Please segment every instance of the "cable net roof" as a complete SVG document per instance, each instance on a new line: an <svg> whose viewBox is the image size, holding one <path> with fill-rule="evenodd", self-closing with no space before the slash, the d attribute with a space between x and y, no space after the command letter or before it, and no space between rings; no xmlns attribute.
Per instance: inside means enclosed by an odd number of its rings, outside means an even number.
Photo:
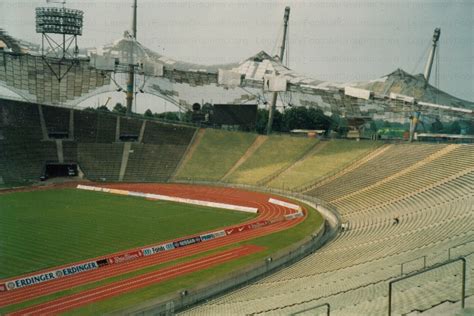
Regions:
<svg viewBox="0 0 474 316"><path fill-rule="evenodd" d="M16 92L23 93L23 97L33 101L55 104L74 104L95 94L108 91L121 90L125 80L120 81L120 75L124 78L132 63L138 76L137 85L141 91L157 95L183 108L191 109L193 103L198 102L237 104L250 102L266 104L274 92L280 92L279 102L289 106L305 106L321 108L325 113L352 116L367 116L384 118L396 116L406 118L406 112L421 110L433 115L450 115L455 116L472 115L474 103L456 98L426 83L423 75L412 75L400 69L380 78L368 81L339 83L320 80L299 74L283 65L278 58L262 51L239 62L213 65L203 65L179 61L160 54L144 46L133 38L129 33L125 32L123 37L113 43L96 48L83 50L88 55L80 59L79 68L74 66L66 78L72 82L64 84L48 75L48 68L41 64L41 58L35 58L35 71L22 72L21 59L27 59L39 54L32 51L25 54L5 59L7 64L0 71L0 84L12 88ZM16 44L20 42L0 32L0 40ZM90 67L83 68L88 61ZM11 56L12 52L3 52ZM34 81L36 85L28 84Z"/></svg>

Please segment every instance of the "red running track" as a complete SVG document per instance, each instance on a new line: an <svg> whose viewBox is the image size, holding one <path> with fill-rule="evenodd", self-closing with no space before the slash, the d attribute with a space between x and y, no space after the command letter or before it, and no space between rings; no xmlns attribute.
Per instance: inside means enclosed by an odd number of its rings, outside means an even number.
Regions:
<svg viewBox="0 0 474 316"><path fill-rule="evenodd" d="M110 277L141 269L146 267L189 256L216 248L265 235L291 227L302 221L303 217L295 220L279 222L268 226L189 246L138 259L120 264L106 266L98 269L43 283L2 293L0 297L0 307L22 302L33 298L50 294ZM112 184L105 187L124 189L149 193L155 193L219 202L230 203L259 208L259 217L246 222L252 222L264 219L276 219L295 211L268 202L269 195L260 193L225 188L182 185L132 184ZM86 260L82 262L125 253L123 252ZM147 246L125 251L126 252L136 250ZM28 275L40 273L38 271ZM0 282L7 282L7 279Z"/></svg>
<svg viewBox="0 0 474 316"><path fill-rule="evenodd" d="M251 254L258 252L265 248L253 245L245 245L185 263L152 272L128 279L116 282L93 289L67 296L51 301L21 310L9 315L20 315L41 314L54 315L86 304L91 303L145 287L154 284L197 271L205 269Z"/></svg>

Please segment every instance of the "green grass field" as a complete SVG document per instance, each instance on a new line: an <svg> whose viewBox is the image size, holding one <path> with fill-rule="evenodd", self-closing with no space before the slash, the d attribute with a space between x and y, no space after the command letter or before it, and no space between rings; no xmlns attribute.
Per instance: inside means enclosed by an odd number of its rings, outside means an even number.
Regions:
<svg viewBox="0 0 474 316"><path fill-rule="evenodd" d="M141 246L238 223L250 219L256 215L213 208L159 201L151 201L136 197L118 196L105 193L85 191L74 189L61 189L40 191L22 192L0 195L0 278L10 277L41 269L77 261L135 247Z"/></svg>

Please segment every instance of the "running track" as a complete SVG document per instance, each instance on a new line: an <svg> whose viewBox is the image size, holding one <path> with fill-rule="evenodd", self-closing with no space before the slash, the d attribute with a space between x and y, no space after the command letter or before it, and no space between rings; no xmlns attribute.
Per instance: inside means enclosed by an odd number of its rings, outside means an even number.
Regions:
<svg viewBox="0 0 474 316"><path fill-rule="evenodd" d="M142 288L156 283L171 279L178 276L182 276L202 269L206 269L217 265L226 262L263 250L263 247L252 245L248 245L235 248L192 261L145 274L103 286L64 297L28 308L22 310L9 315L14 315L49 314L47 315L57 314L76 307L127 292Z"/></svg>
<svg viewBox="0 0 474 316"><path fill-rule="evenodd" d="M53 293L110 277L141 269L147 267L200 253L220 247L262 236L294 226L305 218L277 222L268 226L255 229L213 240L176 249L159 254L140 258L135 260L120 264L111 265L98 269L32 286L1 293L0 298L0 307L6 306ZM293 213L293 210L280 206L268 203L268 194L226 188L175 184L113 184L100 186L104 187L151 193L155 193L173 196L234 204L259 208L259 216L244 223L249 223L265 219L270 220L281 219L283 215ZM84 260L83 262L121 254L147 246L142 247L92 259ZM106 286L114 286L114 282ZM9 282L7 279L0 282ZM77 301L74 306L79 306ZM36 274L36 272L27 275Z"/></svg>

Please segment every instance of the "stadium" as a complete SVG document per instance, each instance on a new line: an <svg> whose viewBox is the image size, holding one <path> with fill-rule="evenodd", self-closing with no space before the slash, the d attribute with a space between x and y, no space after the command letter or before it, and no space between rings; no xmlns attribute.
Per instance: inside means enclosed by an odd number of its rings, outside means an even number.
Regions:
<svg viewBox="0 0 474 316"><path fill-rule="evenodd" d="M0 39L3 44L0 83L20 96L0 100L0 315L52 314L217 315L468 315L474 313L474 148L470 134L416 136L418 118L472 121L474 105L429 86L429 77L412 76L399 70L375 82L340 85L300 77L280 62L283 58L260 53L238 64L196 69L196 65L171 61L144 47L129 35L91 57L38 55L2 31ZM312 130L271 133L272 123L266 136L255 132L256 111L248 111L242 100L258 103L278 95L294 94L293 107L319 107L326 113L345 114L356 137ZM120 74L126 79L143 74L143 84L137 86L149 93L163 93L166 100L196 115L199 121L170 121L131 112L129 105L138 87L127 85L127 113L78 108L70 104L92 95L122 86ZM224 112L221 125L239 125L243 117L254 116L242 130L206 125L200 104L193 103L204 91L215 95L216 104L241 105ZM368 114L373 118L407 122L409 137L363 137ZM279 74L263 82L257 73L268 74L269 69ZM51 12L77 14L62 7ZM48 17L48 9L35 11Z"/></svg>

